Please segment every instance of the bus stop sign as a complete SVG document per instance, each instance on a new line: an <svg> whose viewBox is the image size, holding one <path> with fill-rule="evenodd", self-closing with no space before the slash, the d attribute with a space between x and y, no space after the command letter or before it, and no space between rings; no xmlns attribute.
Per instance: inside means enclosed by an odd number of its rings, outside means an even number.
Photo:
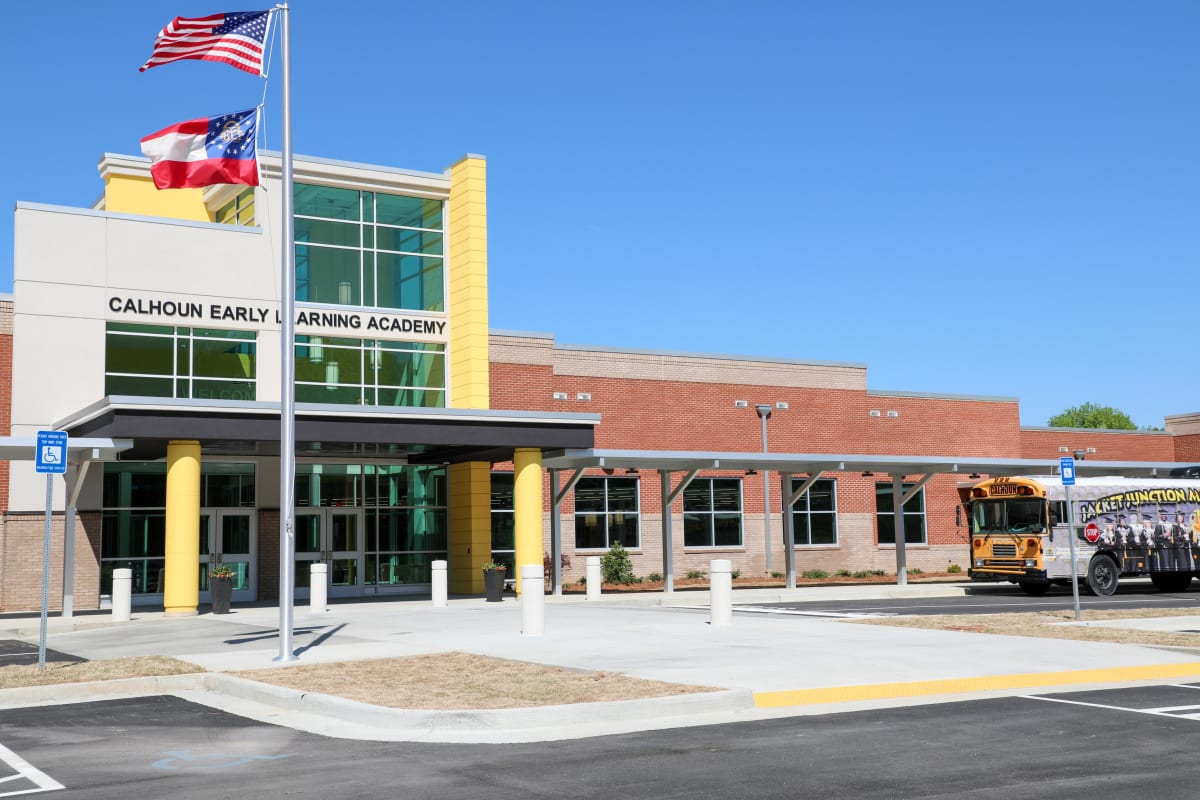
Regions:
<svg viewBox="0 0 1200 800"><path fill-rule="evenodd" d="M1072 486L1076 484L1075 475L1075 460L1071 457L1060 457L1060 472L1062 485L1067 486Z"/></svg>
<svg viewBox="0 0 1200 800"><path fill-rule="evenodd" d="M37 431L36 446L35 469L37 473L54 474L65 474L67 467L67 455L68 433L59 431Z"/></svg>

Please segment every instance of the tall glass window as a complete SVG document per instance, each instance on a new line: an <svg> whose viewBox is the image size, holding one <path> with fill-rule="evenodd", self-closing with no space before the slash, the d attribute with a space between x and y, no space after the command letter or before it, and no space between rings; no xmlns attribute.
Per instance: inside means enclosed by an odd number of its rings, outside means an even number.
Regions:
<svg viewBox="0 0 1200 800"><path fill-rule="evenodd" d="M445 408L445 345L438 343L402 342L314 336L296 336L296 400L302 402Z"/></svg>
<svg viewBox="0 0 1200 800"><path fill-rule="evenodd" d="M833 479L818 479L796 503L793 507L794 541L795 545L834 545L838 544L837 523L836 483ZM793 480L792 488L793 492L804 483L800 480Z"/></svg>
<svg viewBox="0 0 1200 800"><path fill-rule="evenodd" d="M365 584L379 591L411 585L426 585L432 582L432 561L448 559L447 471L442 466L367 465L364 470L364 503L366 507Z"/></svg>
<svg viewBox="0 0 1200 800"><path fill-rule="evenodd" d="M736 478L695 478L683 491L684 526L684 547L740 547L742 543L742 481Z"/></svg>
<svg viewBox="0 0 1200 800"><path fill-rule="evenodd" d="M491 557L493 561L507 566L507 574L511 576L515 575L515 520L514 475L510 472L491 473Z"/></svg>
<svg viewBox="0 0 1200 800"><path fill-rule="evenodd" d="M580 480L574 489L575 519L575 549L608 549L615 541L627 548L639 548L639 513L638 482L637 478L585 477Z"/></svg>
<svg viewBox="0 0 1200 800"><path fill-rule="evenodd" d="M163 592L165 567L166 464L162 462L120 462L104 464L101 521L101 594L111 594L113 569L131 568L133 594L157 594ZM201 508L253 508L255 504L255 473L253 465L213 462L201 464ZM202 537L199 556L208 554L208 542Z"/></svg>
<svg viewBox="0 0 1200 800"><path fill-rule="evenodd" d="M149 397L250 400L256 399L256 336L255 332L117 323L108 323L106 333L105 395L127 395Z"/></svg>
<svg viewBox="0 0 1200 800"><path fill-rule="evenodd" d="M876 509L878 540L879 544L896 544L895 526L895 509L891 483L876 483ZM922 544L926 542L925 510L924 501L924 487L904 504L902 516L906 544ZM903 490L906 494L914 484L904 483Z"/></svg>
<svg viewBox="0 0 1200 800"><path fill-rule="evenodd" d="M295 187L296 300L310 302L395 309L445 311L445 284L443 242L443 202L439 200L369 192L297 183Z"/></svg>

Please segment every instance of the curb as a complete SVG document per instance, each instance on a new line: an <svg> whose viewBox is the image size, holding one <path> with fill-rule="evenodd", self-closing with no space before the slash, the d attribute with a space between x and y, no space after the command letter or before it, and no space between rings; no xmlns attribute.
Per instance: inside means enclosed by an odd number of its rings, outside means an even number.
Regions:
<svg viewBox="0 0 1200 800"><path fill-rule="evenodd" d="M752 690L731 690L633 700L505 709L430 710L389 708L319 693L309 693L222 674L210 673L203 675L203 689L226 697L257 703L290 712L329 719L374 731L379 739L447 743L507 743L549 741L704 724L734 714L749 714L755 709Z"/></svg>
<svg viewBox="0 0 1200 800"><path fill-rule="evenodd" d="M754 693L749 690L731 690L633 700L490 710L435 710L387 708L325 694L304 692L217 673L198 673L181 675L125 679L87 684L61 684L0 690L0 709L65 704L167 694L176 695L242 716L264 719L251 713L253 705L307 718L308 724L293 725L273 718L264 721L345 738L440 743L525 743L551 741L707 724L754 713Z"/></svg>

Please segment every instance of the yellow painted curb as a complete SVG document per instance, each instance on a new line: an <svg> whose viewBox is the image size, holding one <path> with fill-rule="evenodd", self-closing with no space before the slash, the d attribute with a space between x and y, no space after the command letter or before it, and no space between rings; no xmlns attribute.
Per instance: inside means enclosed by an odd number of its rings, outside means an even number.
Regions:
<svg viewBox="0 0 1200 800"><path fill-rule="evenodd" d="M874 684L785 691L753 693L755 706L761 708L775 708L804 705L948 694L1079 684L1146 680L1192 676L1200 677L1200 661L1188 663L1037 673L999 675L911 682Z"/></svg>

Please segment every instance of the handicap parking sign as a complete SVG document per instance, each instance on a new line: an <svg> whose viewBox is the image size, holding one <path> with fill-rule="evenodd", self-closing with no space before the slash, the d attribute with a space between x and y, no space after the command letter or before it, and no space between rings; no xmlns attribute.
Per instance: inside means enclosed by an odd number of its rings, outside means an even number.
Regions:
<svg viewBox="0 0 1200 800"><path fill-rule="evenodd" d="M36 442L35 469L37 473L56 474L65 474L67 466L67 456L68 436L66 432L52 431L38 431Z"/></svg>

